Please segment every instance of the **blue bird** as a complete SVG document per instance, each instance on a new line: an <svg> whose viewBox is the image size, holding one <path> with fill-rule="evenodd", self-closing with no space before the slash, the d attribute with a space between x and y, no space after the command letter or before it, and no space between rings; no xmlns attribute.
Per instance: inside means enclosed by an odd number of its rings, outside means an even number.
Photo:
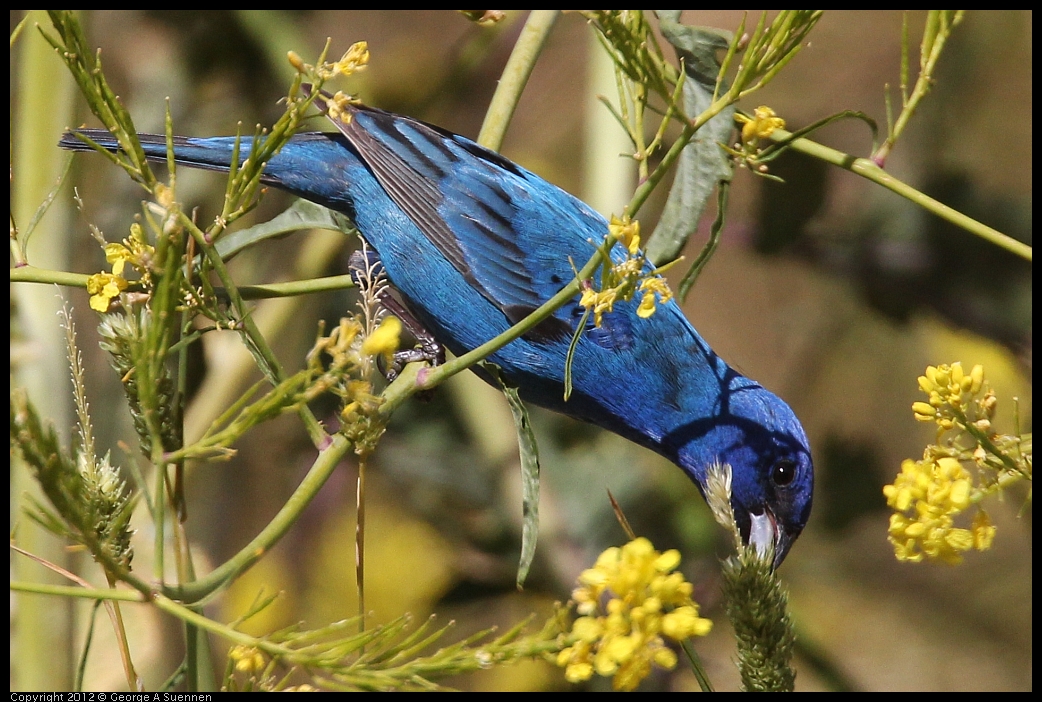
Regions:
<svg viewBox="0 0 1042 702"><path fill-rule="evenodd" d="M467 139L408 117L354 104L347 118L333 120L340 133L298 133L268 162L261 181L347 215L379 257L390 280L413 315L443 345L459 356L500 334L550 298L575 277L572 265L587 262L608 231L608 222L581 201L506 158ZM599 326L583 331L572 362L573 393L566 402L563 396L565 361L569 343L585 309L574 299L530 332L489 356L524 400L607 429L665 456L684 470L705 494L707 468L718 462L732 466L732 506L743 540L763 550L772 547L777 568L808 521L812 501L813 469L807 438L796 416L784 401L727 365L698 334L673 300L661 305L649 319L636 316L638 301L618 301ZM177 163L217 171L228 171L235 138L173 138ZM77 135L86 136L105 149L116 150L117 142L103 129L66 132L59 146L76 151L91 150ZM166 138L160 135L140 135L147 158L166 162ZM252 139L243 138L240 150L248 154Z"/></svg>

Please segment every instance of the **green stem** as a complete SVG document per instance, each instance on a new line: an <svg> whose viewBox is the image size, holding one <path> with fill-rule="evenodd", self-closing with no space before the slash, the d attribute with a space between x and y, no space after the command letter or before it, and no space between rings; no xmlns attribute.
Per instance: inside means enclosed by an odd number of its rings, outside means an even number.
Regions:
<svg viewBox="0 0 1042 702"><path fill-rule="evenodd" d="M358 619L359 633L365 633L365 613L364 567L365 515L365 484L366 462L365 458L360 458L358 465L358 474L356 488L356 528L355 543L356 585L358 601Z"/></svg>
<svg viewBox="0 0 1042 702"><path fill-rule="evenodd" d="M14 581L9 583L11 590L28 593L100 600L111 600L153 604L159 609L193 626L219 635L235 643L258 648L270 654L289 658L293 657L294 652L276 644L250 636L206 617L179 603L163 595L157 594L150 598L138 592L123 590L107 590Z"/></svg>
<svg viewBox="0 0 1042 702"><path fill-rule="evenodd" d="M29 282L55 284L73 287L86 288L89 275L65 272L60 270L45 269L30 265L26 265L9 269L10 282Z"/></svg>
<svg viewBox="0 0 1042 702"><path fill-rule="evenodd" d="M536 61L544 46L547 38L559 15L560 10L532 10L507 62L488 110L477 141L483 146L498 151L502 143L505 132Z"/></svg>
<svg viewBox="0 0 1042 702"><path fill-rule="evenodd" d="M636 214L669 169L679 156L698 128L693 124L689 123L668 151L659 165L637 188L630 202L624 210L624 216L635 218Z"/></svg>
<svg viewBox="0 0 1042 702"><path fill-rule="evenodd" d="M165 578L165 529L166 499L165 495L166 479L166 464L161 458L152 462L155 467L155 494L153 498L153 504L155 508L155 515L153 545L155 555L153 562L153 577L156 582L163 582Z"/></svg>
<svg viewBox="0 0 1042 702"><path fill-rule="evenodd" d="M736 89L733 85L731 90L722 97L717 100L698 116L687 123L662 160L648 178L638 186L631 201L624 210L624 214L635 218L638 211L664 176L673 165L696 132L700 128L724 109L737 100L736 95Z"/></svg>
<svg viewBox="0 0 1042 702"><path fill-rule="evenodd" d="M75 586L55 585L41 583L17 581L13 581L9 583L10 590L36 594L90 599L97 600L111 600L143 603L149 601L146 596L135 590L94 589Z"/></svg>
<svg viewBox="0 0 1042 702"><path fill-rule="evenodd" d="M971 422L964 412L958 408L952 407L953 411L957 420L957 426L967 433L990 454L997 458L1012 472L1024 476L1024 472L1017 464L1012 457L998 447L986 433L982 431Z"/></svg>
<svg viewBox="0 0 1042 702"><path fill-rule="evenodd" d="M206 235L182 212L178 212L182 226L186 227L222 282L243 326L243 337L247 347L253 353L261 370L274 386L286 377L279 361L258 328L252 315L248 313L237 286L216 248L207 240ZM299 414L315 447L322 447L327 443L328 435L308 406L302 405Z"/></svg>
<svg viewBox="0 0 1042 702"><path fill-rule="evenodd" d="M406 399L418 391L431 388L480 361L532 329L569 300L579 291L580 281L589 279L606 259L606 254L599 248L573 280L533 312L498 336L466 353L442 365L430 368L417 369L413 372L405 372L383 392L384 403L380 406L379 413L386 418Z"/></svg>
<svg viewBox="0 0 1042 702"><path fill-rule="evenodd" d="M349 274L339 275L277 283L239 286L238 291L243 300L265 299L296 296L349 289L355 287ZM64 285L68 287L85 288L90 275L40 268L29 265L9 269L9 281ZM133 292L142 290L138 284L131 280L127 290ZM213 290L220 295L227 295L227 289L216 285Z"/></svg>
<svg viewBox="0 0 1042 702"><path fill-rule="evenodd" d="M349 274L303 280L299 280L282 283L264 284L259 285L239 286L239 292L243 300L263 299L298 296L308 294L349 289L355 287ZM224 289L217 287L214 291L221 293Z"/></svg>
<svg viewBox="0 0 1042 702"><path fill-rule="evenodd" d="M336 468L339 462L351 448L349 440L339 434L331 437L330 445L320 453L305 478L276 515L258 535L235 555L213 571L198 580L175 587L165 587L162 592L167 596L186 603L194 603L214 592L224 584L251 567L287 533Z"/></svg>
<svg viewBox="0 0 1042 702"><path fill-rule="evenodd" d="M143 691L142 681L136 672L132 660L130 648L122 615L118 602L111 603L118 648L123 665L129 689L137 691ZM110 588L115 586L115 580L109 575Z"/></svg>
<svg viewBox="0 0 1042 702"><path fill-rule="evenodd" d="M970 504L979 504L986 498L1018 483L1025 479L1031 481L1031 477L1026 475L1020 470L1000 473L996 479L995 483L988 487L973 492L969 498Z"/></svg>
<svg viewBox="0 0 1042 702"><path fill-rule="evenodd" d="M797 138L788 145L799 152L853 172L902 196L938 216L1028 261L1032 261L1032 247L981 223L954 209L926 195L891 175L868 158L859 158L825 146L805 138ZM785 130L778 129L770 137L776 141L783 141L792 135Z"/></svg>
<svg viewBox="0 0 1042 702"><path fill-rule="evenodd" d="M872 156L872 160L879 164L883 164L892 148L912 117L919 103L928 92L934 81L933 73L946 41L954 28L962 19L964 11L957 11L950 21L945 21L941 14L949 11L941 10L929 10L928 22L941 25L932 39L928 35L930 30L924 31L923 50L929 50L928 54L923 56L919 75L911 95L906 98L907 72L907 44L905 44L902 59L902 96L904 100L903 109L885 141ZM907 23L903 29L907 38Z"/></svg>
<svg viewBox="0 0 1042 702"><path fill-rule="evenodd" d="M702 663L696 652L691 645L690 641L684 640L681 644L683 650L692 666L692 670L703 692L713 692L715 691Z"/></svg>

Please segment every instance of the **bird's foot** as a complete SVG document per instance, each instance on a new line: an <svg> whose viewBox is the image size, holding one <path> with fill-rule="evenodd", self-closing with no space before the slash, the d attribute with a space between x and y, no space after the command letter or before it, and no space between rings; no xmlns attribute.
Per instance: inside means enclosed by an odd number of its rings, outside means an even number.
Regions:
<svg viewBox="0 0 1042 702"><path fill-rule="evenodd" d="M398 318L404 327L416 340L418 346L394 352L390 365L382 370L388 382L393 382L408 363L427 361L432 367L445 363L445 349L413 314L399 300L392 296L390 289L385 283L383 264L376 252L366 246L351 253L348 264L348 269L353 281L365 295L370 289L382 309Z"/></svg>

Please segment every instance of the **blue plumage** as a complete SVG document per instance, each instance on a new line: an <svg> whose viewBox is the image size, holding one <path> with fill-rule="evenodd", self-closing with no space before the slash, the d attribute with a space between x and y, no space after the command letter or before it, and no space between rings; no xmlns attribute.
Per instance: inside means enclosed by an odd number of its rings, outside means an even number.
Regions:
<svg viewBox="0 0 1042 702"><path fill-rule="evenodd" d="M298 133L266 166L263 181L348 215L382 260L389 278L412 312L442 344L458 355L497 336L551 297L574 277L571 261L582 266L608 231L608 222L582 202L507 159L468 140L413 119L365 107L351 107L351 120L335 122L341 133ZM636 316L637 300L616 303L601 325L582 334L572 365L573 393L566 403L563 398L564 355L583 310L574 299L532 331L490 356L525 400L609 429L674 461L704 490L707 467L717 461L733 466L732 504L745 541L775 548L777 566L805 525L811 508L813 470L807 440L798 419L782 400L730 368L703 340L671 300L645 320ZM180 164L227 171L234 138L175 138L175 157ZM166 161L166 142L163 136L141 135L148 158ZM116 142L103 130L80 130L104 148L116 149ZM85 144L70 132L60 142L65 149L88 150ZM248 153L250 139L242 139L242 154Z"/></svg>

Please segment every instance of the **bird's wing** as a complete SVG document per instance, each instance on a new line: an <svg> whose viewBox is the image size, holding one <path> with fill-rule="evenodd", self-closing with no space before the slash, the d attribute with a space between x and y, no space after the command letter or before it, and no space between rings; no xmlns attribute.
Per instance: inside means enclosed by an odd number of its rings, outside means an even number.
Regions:
<svg viewBox="0 0 1042 702"><path fill-rule="evenodd" d="M374 174L385 191L471 285L500 309L511 323L520 320L567 284L574 276L573 264L580 267L593 253L596 241L607 232L607 223L584 204L498 154L468 140L419 121L370 108L351 107L348 118L332 119ZM538 334L557 338L570 336L581 310L574 302L538 328ZM627 323L619 320L614 327L595 333L594 341L616 343L608 337L617 335Z"/></svg>

